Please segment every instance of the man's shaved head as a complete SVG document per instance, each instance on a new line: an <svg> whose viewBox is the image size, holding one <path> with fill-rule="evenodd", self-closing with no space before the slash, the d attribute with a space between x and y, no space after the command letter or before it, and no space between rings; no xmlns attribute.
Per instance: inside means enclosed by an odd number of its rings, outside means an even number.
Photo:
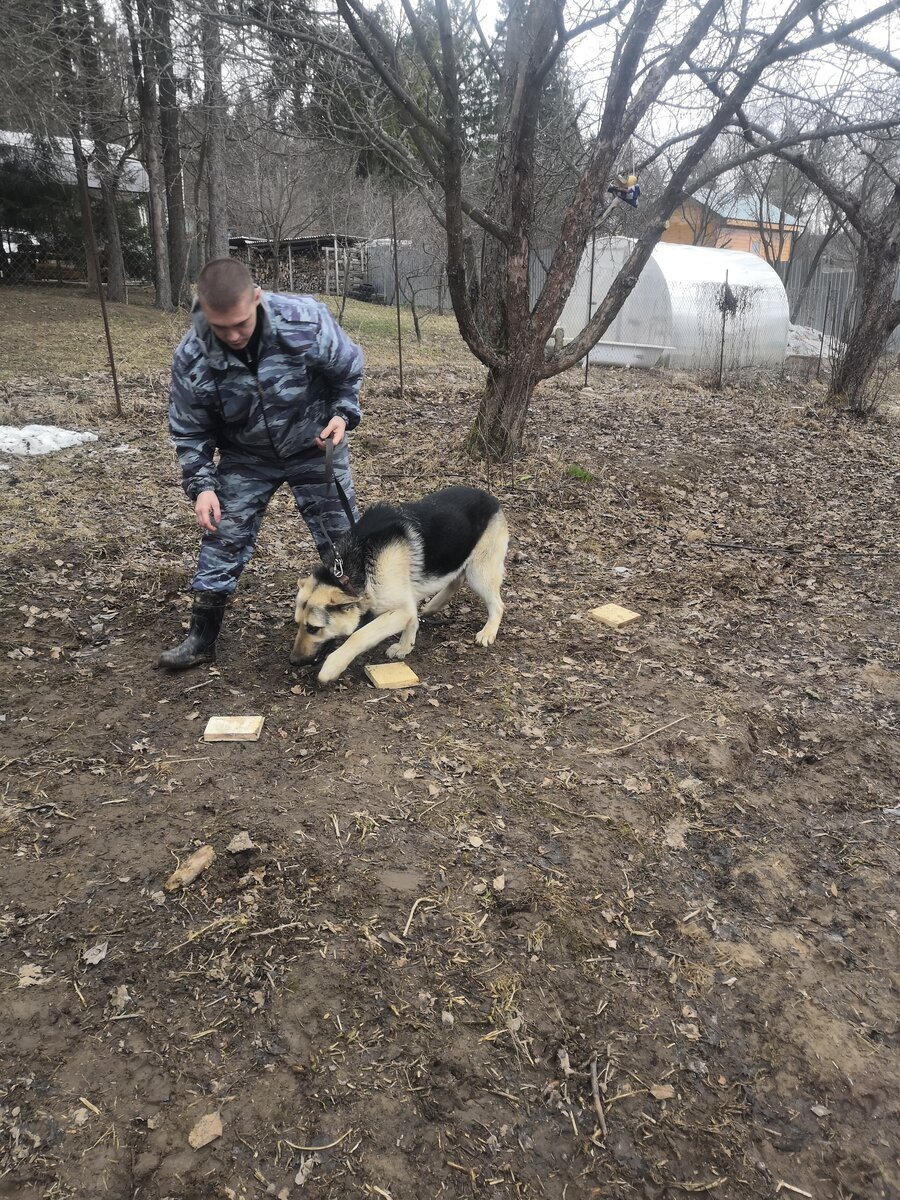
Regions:
<svg viewBox="0 0 900 1200"><path fill-rule="evenodd" d="M254 280L247 266L236 259L228 257L213 260L207 263L200 273L197 284L197 296L204 309L217 313L229 312L245 299L256 287Z"/></svg>

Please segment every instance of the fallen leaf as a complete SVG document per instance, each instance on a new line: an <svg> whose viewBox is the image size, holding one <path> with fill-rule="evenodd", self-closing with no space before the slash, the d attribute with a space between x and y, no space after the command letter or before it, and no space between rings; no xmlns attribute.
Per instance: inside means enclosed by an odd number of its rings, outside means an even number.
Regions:
<svg viewBox="0 0 900 1200"><path fill-rule="evenodd" d="M52 980L52 976L43 974L43 969L40 965L33 963L27 963L20 966L18 973L18 980L17 987L22 988L33 986L41 986L47 984Z"/></svg>
<svg viewBox="0 0 900 1200"><path fill-rule="evenodd" d="M105 959L108 951L108 941L103 941L96 944L83 952L82 958L88 965L96 965Z"/></svg>
<svg viewBox="0 0 900 1200"><path fill-rule="evenodd" d="M675 1095L675 1091L673 1086L668 1084L656 1084L649 1088L650 1094L656 1099L660 1101L673 1099Z"/></svg>
<svg viewBox="0 0 900 1200"><path fill-rule="evenodd" d="M501 874L493 878L492 885L495 892L502 892L506 887L505 875Z"/></svg>
<svg viewBox="0 0 900 1200"><path fill-rule="evenodd" d="M309 1180L312 1175L316 1165L320 1162L320 1158L318 1154L312 1154L302 1159L300 1168L295 1177L294 1184L300 1187L304 1186Z"/></svg>
<svg viewBox="0 0 900 1200"><path fill-rule="evenodd" d="M685 1036L689 1040L696 1041L700 1041L700 1034L699 1027L694 1023L686 1023L676 1025L677 1030Z"/></svg>
<svg viewBox="0 0 900 1200"><path fill-rule="evenodd" d="M110 1007L120 1012L124 1009L131 1000L131 998L126 985L120 985L110 990Z"/></svg>

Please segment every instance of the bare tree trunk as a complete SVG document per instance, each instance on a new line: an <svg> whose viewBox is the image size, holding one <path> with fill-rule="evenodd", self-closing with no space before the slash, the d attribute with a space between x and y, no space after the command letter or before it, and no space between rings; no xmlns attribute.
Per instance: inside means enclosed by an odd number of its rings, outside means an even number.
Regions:
<svg viewBox="0 0 900 1200"><path fill-rule="evenodd" d="M196 265L198 273L204 266L207 260L206 255L207 240L204 208L201 200L205 175L206 151L207 140L205 131L200 143L194 174L193 203L193 241L196 254Z"/></svg>
<svg viewBox="0 0 900 1200"><path fill-rule="evenodd" d="M204 78L204 102L206 113L206 167L208 220L207 237L207 260L225 257L229 255L225 160L225 121L226 111L222 75L223 58L219 23L217 19L217 0L206 0L206 7L201 17L201 32Z"/></svg>
<svg viewBox="0 0 900 1200"><path fill-rule="evenodd" d="M530 400L535 384L533 369L526 356L511 353L502 367L489 369L475 424L468 438L470 450L498 462L510 461L521 447Z"/></svg>
<svg viewBox="0 0 900 1200"><path fill-rule="evenodd" d="M99 145L95 140L94 147L101 188L101 196L104 215L106 271L106 294L109 301L127 303L127 295L124 260L116 202L116 188L109 161L108 150L104 143L100 152Z"/></svg>
<svg viewBox="0 0 900 1200"><path fill-rule="evenodd" d="M346 258L346 249L345 252L345 265L344 282L342 290L341 302L337 320L339 325L343 326L343 321L349 289L350 272L348 268L349 265Z"/></svg>
<svg viewBox="0 0 900 1200"><path fill-rule="evenodd" d="M94 157L99 178L105 230L106 290L107 299L114 302L127 303L127 283L117 204L119 170L113 165L106 141L94 139Z"/></svg>
<svg viewBox="0 0 900 1200"><path fill-rule="evenodd" d="M138 32L136 32L132 10L126 6L125 13L129 36L133 71L139 107L144 166L148 174L151 239L154 263L155 306L167 312L173 309L171 294L165 219L165 188L157 138L159 118L155 61L152 45L147 0L137 0Z"/></svg>
<svg viewBox="0 0 900 1200"><path fill-rule="evenodd" d="M501 77L497 163L494 174L494 188L487 207L491 215L511 231L506 246L494 238L487 238L483 263L482 296L489 343L497 350L506 350L506 343L515 341L530 307L527 296L529 269L531 218L534 189L534 150L541 91L534 73L550 47L555 30L555 9L550 0L529 4L522 0L512 0L509 7L504 68ZM526 289L523 308L522 286Z"/></svg>
<svg viewBox="0 0 900 1200"><path fill-rule="evenodd" d="M420 321L417 310L416 301L416 290L412 285L411 281L407 278L407 287L409 291L410 300L409 300L415 335L417 340L417 344L421 345L422 339ZM345 286L345 295L347 290Z"/></svg>
<svg viewBox="0 0 900 1200"><path fill-rule="evenodd" d="M281 262L280 258L281 250L281 237L280 232L276 232L272 242L273 260L273 266L271 290L276 293L280 290L281 276Z"/></svg>
<svg viewBox="0 0 900 1200"><path fill-rule="evenodd" d="M111 163L104 117L106 110L100 60L96 37L100 18L95 6L90 15L83 0L78 0L75 10L78 32L78 42L82 68L82 100L85 118L93 143L93 156L100 183L101 201L104 219L106 272L106 295L109 300L123 303L127 300L124 264L116 203L116 175Z"/></svg>
<svg viewBox="0 0 900 1200"><path fill-rule="evenodd" d="M189 275L189 258L183 180L183 170L179 134L180 112L178 106L171 34L171 20L172 0L151 0L155 26L155 46L159 85L160 120L167 213L168 248L172 299L177 306L190 308L191 294Z"/></svg>
<svg viewBox="0 0 900 1200"><path fill-rule="evenodd" d="M464 241L464 257L466 276L468 301L472 311L480 322L482 320L481 291L481 270L476 251L475 240L470 234ZM447 269L445 264L445 274Z"/></svg>
<svg viewBox="0 0 900 1200"><path fill-rule="evenodd" d="M90 227L91 214L85 206L89 203L89 190L87 186L87 164L82 151L80 139L77 132L72 136L73 156L75 165L79 206L81 211L88 295L99 296L100 284L96 269L96 265L90 249L91 242Z"/></svg>
<svg viewBox="0 0 900 1200"><path fill-rule="evenodd" d="M860 278L858 290L858 305L853 326L846 339L845 347L837 357L829 388L829 400L857 416L865 416L873 407L874 398L871 393L872 378L892 332L900 323L900 303L892 299L900 257L896 222L893 240L874 244L864 242L861 251ZM900 186L895 191L893 206L900 214Z"/></svg>
<svg viewBox="0 0 900 1200"><path fill-rule="evenodd" d="M556 28L554 5L546 0L528 6L521 0L512 0L507 27L506 63L502 76L497 166L493 193L488 206L490 214L510 231L506 244L490 236L485 243L481 293L483 324L489 345L506 359L503 366L489 371L469 442L474 451L503 462L519 447L534 381L532 368L535 352L530 319L530 265L534 178L535 143L541 92L534 74L550 48Z"/></svg>

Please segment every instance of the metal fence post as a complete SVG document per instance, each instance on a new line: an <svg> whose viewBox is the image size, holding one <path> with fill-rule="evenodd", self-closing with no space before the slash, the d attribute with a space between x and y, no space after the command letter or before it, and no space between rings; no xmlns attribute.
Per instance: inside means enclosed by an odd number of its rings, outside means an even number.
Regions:
<svg viewBox="0 0 900 1200"><path fill-rule="evenodd" d="M592 240L588 296L587 317L587 323L589 323L592 316L593 294L593 287L595 263L596 235L596 228L592 233ZM585 366L584 385L588 386L589 357L590 350L589 348L585 356Z"/></svg>
<svg viewBox="0 0 900 1200"><path fill-rule="evenodd" d="M400 400L404 399L404 386L400 305L399 268L395 205L395 199L392 192L391 200L394 270L395 295L397 322L397 335L399 370Z"/></svg>
<svg viewBox="0 0 900 1200"><path fill-rule="evenodd" d="M722 298L722 319L719 368L718 375L718 383L717 385L720 391L723 385L724 361L724 352L726 325L728 306L727 302L728 292L728 282L729 272L726 270Z"/></svg>
<svg viewBox="0 0 900 1200"><path fill-rule="evenodd" d="M816 372L816 380L820 382L821 374L821 369L824 341L826 334L828 315L831 300L832 290L832 283L829 281L824 314Z"/></svg>

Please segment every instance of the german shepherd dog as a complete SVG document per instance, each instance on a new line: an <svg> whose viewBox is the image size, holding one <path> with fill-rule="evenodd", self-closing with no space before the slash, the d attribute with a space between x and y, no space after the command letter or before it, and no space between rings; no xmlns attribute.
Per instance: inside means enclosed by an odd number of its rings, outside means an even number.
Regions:
<svg viewBox="0 0 900 1200"><path fill-rule="evenodd" d="M398 633L401 639L387 650L387 658L402 659L412 651L419 625L418 605L427 599L422 615L437 613L454 597L464 578L487 606L488 620L474 640L485 647L494 643L505 608L500 595L509 530L498 501L485 491L457 485L434 493L416 502L398 505L378 504L367 510L353 529L337 539L333 564L318 566L312 575L299 581L294 618L299 628L290 657L292 665L314 663L329 642L343 640L327 657L317 677L323 685L338 678L354 658Z"/></svg>

